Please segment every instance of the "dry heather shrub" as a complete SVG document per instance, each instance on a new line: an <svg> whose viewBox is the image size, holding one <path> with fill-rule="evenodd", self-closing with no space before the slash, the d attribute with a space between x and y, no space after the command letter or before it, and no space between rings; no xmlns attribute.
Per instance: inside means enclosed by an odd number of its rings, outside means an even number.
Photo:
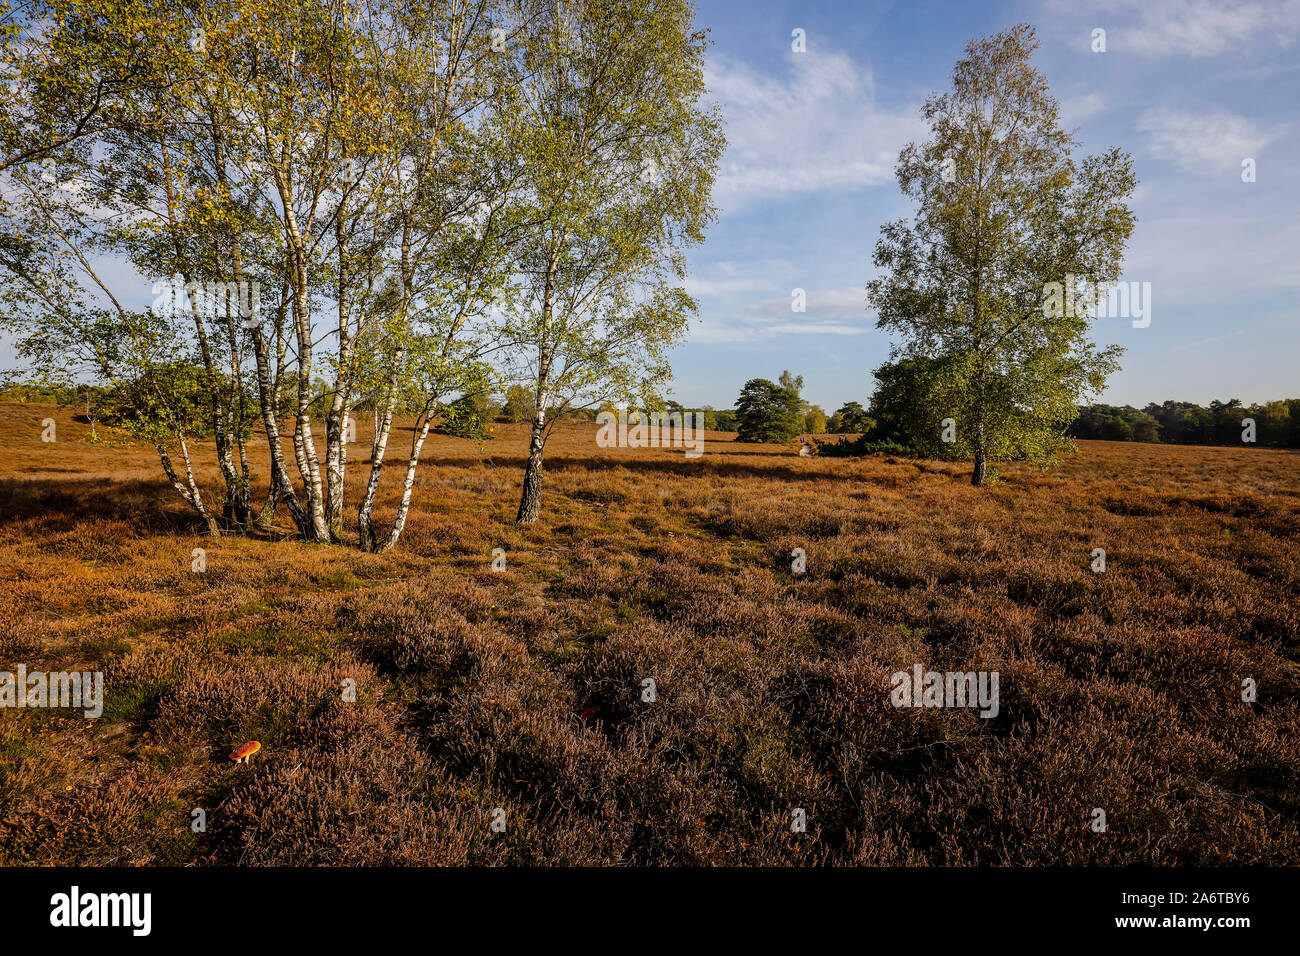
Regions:
<svg viewBox="0 0 1300 956"><path fill-rule="evenodd" d="M138 866L143 865L176 865L190 859L196 841L190 829L190 808L176 795L184 780L172 767L134 766L105 779L85 779L49 800L9 813L0 828L6 848L0 859L5 864L65 865L72 859L84 865Z"/></svg>
<svg viewBox="0 0 1300 956"><path fill-rule="evenodd" d="M347 610L345 621L359 638L358 647L361 652L389 670L425 669L473 681L471 648L482 647L483 632L494 630L497 607L490 592L471 584L462 584L454 593L444 594L414 581L375 590L369 604Z"/></svg>
<svg viewBox="0 0 1300 956"><path fill-rule="evenodd" d="M267 747L295 738L311 717L340 701L344 678L355 679L358 700L373 699L379 689L370 670L358 662L342 660L326 666L275 659L215 657L195 652L177 680L165 689L158 701L156 715L149 724L150 732L162 739L194 741L217 749L232 748L247 740L258 739Z"/></svg>
<svg viewBox="0 0 1300 956"><path fill-rule="evenodd" d="M718 862L737 855L750 861L807 858L816 843L789 842L789 810L796 805L813 806L823 790L815 768L796 744L781 704L796 692L778 685L784 672L777 662L770 665L772 685L766 689L752 680L759 664L753 647L744 642L722 639L702 643L691 630L675 625L638 624L602 643L596 653L573 668L572 678L581 689L595 727L643 767L636 785L620 797L655 830L655 847L633 847L639 862ZM645 700L647 676L654 681L655 700Z"/></svg>
<svg viewBox="0 0 1300 956"><path fill-rule="evenodd" d="M1293 863L1300 861L1300 680L1295 659L1300 642L1300 485L1294 452L1087 444L1050 476L1013 463L1000 466L1005 483L978 491L968 487L968 466L897 459L797 459L786 450L717 442L696 462L675 451L594 450L594 427L560 425L551 441L543 520L523 530L511 526L527 429L508 425L482 451L455 439L431 437L404 543L384 556L270 540L204 539L158 480L149 448L91 448L62 426L56 447L0 432L0 621L0 655L53 669L105 663L109 709L103 722L0 713L0 855L15 862L622 864ZM969 710L892 708L889 675L918 663L931 670L999 670L1000 714L988 721ZM265 743L253 764L232 766L228 750L250 736ZM210 808L208 835L189 839L188 808ZM208 548L208 573L189 574L189 550ZM791 833L791 809L807 810L808 833ZM339 699L344 676L358 680L358 702ZM1093 547L1109 553L1104 575L1088 568ZM790 550L806 549L807 573L792 573ZM490 570L492 548L508 549L506 572ZM489 831L494 807L507 812L507 833ZM1106 809L1107 832L1089 829L1093 807ZM1240 701L1244 677L1259 685L1255 704ZM389 487L378 502L381 522L397 500ZM359 493L365 467L351 469L349 496ZM645 677L656 680L655 702L641 699Z"/></svg>
<svg viewBox="0 0 1300 956"><path fill-rule="evenodd" d="M461 865L475 861L474 848L485 841L487 827L480 825L483 812L429 765L412 743L386 726L373 708L332 702L312 717L295 745L250 766L214 816L212 862L250 864Z"/></svg>
<svg viewBox="0 0 1300 956"><path fill-rule="evenodd" d="M1131 734L1121 721L1106 720L1095 708L1083 707L1069 715L1045 718L1034 735L1017 738L969 755L948 774L932 774L926 786L927 812L921 831L937 834L933 858L963 863L999 863L1035 859L1059 865L1118 864L1138 857L1162 865L1278 862L1295 856L1295 832L1276 832L1276 815L1212 784L1180 772L1178 752L1205 754L1195 740L1176 732L1155 738L1146 726L1140 735ZM1091 831L1094 807L1105 811L1107 828L1103 834Z"/></svg>
<svg viewBox="0 0 1300 956"><path fill-rule="evenodd" d="M592 476L582 476L576 472L566 472L561 478L568 496L578 501L596 502L603 505L622 504L630 500L630 495L627 488L628 474L625 469L617 468L609 471L601 471Z"/></svg>
<svg viewBox="0 0 1300 956"><path fill-rule="evenodd" d="M507 794L499 798L519 811L518 842L508 845L523 858L559 861L542 841L531 844L527 820L537 816L567 833L581 860L593 863L618 835L611 827L604 794L608 784L601 771L610 758L605 741L582 733L572 700L557 676L532 659L526 648L492 622L476 623L454 609L448 600L413 587L402 587L399 601L369 608L357 623L373 640L373 650L381 662L433 691L413 700L408 725L424 749L440 763L487 791L505 784ZM494 606L486 595L468 586L456 605L472 617L490 617Z"/></svg>

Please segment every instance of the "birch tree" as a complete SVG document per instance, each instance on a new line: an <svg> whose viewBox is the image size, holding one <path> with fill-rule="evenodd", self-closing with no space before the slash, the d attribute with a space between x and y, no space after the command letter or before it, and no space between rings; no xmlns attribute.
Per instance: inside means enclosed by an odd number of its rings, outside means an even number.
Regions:
<svg viewBox="0 0 1300 956"><path fill-rule="evenodd" d="M506 206L522 170L505 160L514 148L501 121L503 91L509 88L513 69L506 52L523 24L506 22L486 0L455 2L395 9L383 33L384 85L399 92L385 121L398 125L387 156L373 156L367 174L383 182L385 245L383 283L384 319L376 329L368 355L373 371L366 380L377 404L369 473L357 513L360 547L380 553L394 546L405 528L421 453L429 432L454 397L487 390L492 373L486 357L498 346L490 312L508 300L504 286L507 252L520 231ZM410 444L403 449L399 503L391 524L382 533L376 526L374 509L388 456L395 415L400 412L414 417Z"/></svg>
<svg viewBox="0 0 1300 956"><path fill-rule="evenodd" d="M544 449L556 418L567 409L652 396L670 374L666 351L683 336L696 303L680 285L686 274L685 249L701 240L712 215L711 186L724 141L717 112L702 105L705 35L692 26L693 7L683 0L582 0L507 4L517 21L529 24L515 53L520 75L504 121L510 123L524 169L522 194L512 203L516 220L529 225L513 256L519 298L506 323L515 357L534 393L535 407L517 522L530 523L539 517Z"/></svg>
<svg viewBox="0 0 1300 956"><path fill-rule="evenodd" d="M78 171L77 191L31 176L0 251L0 267L19 279L20 296L40 309L9 309L6 319L20 334L21 353L48 372L90 373L135 399L149 398L141 416L172 483L215 533L267 524L281 501L304 540L341 541L349 413L362 396L377 400L381 409L367 490L358 514L363 547L392 547L405 521L421 444L446 399L483 381L483 336L466 337L501 282L503 197L512 187L492 160L506 148L485 132L486 102L501 86L490 0L448 0L414 5L393 0L209 0L177 10L159 0L129 0L133 26L159 51L151 82L121 91L117 122L62 144L59 162ZM397 520L384 535L373 534L371 513L394 412L419 412ZM169 308L142 313L121 307L122 295L101 274L95 254L124 257L141 275L176 281L181 292L164 292ZM215 508L207 501L191 457L195 396L209 410L199 431L212 440L225 489ZM254 515L247 443L258 416L271 456L270 488L260 514ZM257 304L209 295L213 285L243 287L260 285ZM63 34L36 29L33 43L56 41ZM292 431L280 431L287 404Z"/></svg>
<svg viewBox="0 0 1300 956"><path fill-rule="evenodd" d="M169 482L215 535L221 531L221 513L204 498L192 456L192 440L215 435L216 421L195 414L195 405L226 391L231 379L223 374L190 375L195 346L184 330L152 313L125 306L123 290L107 280L99 255L110 246L105 237L122 227L103 206L96 175L107 138L134 131L151 139L167 139L174 131L175 115L158 105L161 95L191 67L177 19L141 0L118 4L43 2L26 7L17 22L5 15L3 71L7 79L0 128L4 143L0 266L7 278L1 298L4 325L15 334L17 351L45 379L91 375L112 386L118 398L129 395L137 410L133 430L156 447ZM246 407L242 397L224 408ZM227 480L227 508L234 481Z"/></svg>
<svg viewBox="0 0 1300 956"><path fill-rule="evenodd" d="M1078 280L1100 291L1119 276L1124 249L1136 221L1126 202L1136 185L1130 156L1116 148L1075 161L1075 137L1060 127L1058 102L1050 95L1045 75L1029 61L1038 44L1031 26L1020 25L998 35L973 40L954 69L952 91L930 96L922 112L932 131L928 141L904 147L896 170L903 193L916 203L914 217L884 225L873 261L883 273L868 284L868 300L878 313L878 326L898 335L894 358L934 358L936 416L952 419L957 437L975 458L971 484L982 485L990 457L1046 461L1069 442L1064 435L1082 397L1102 389L1106 376L1117 368L1118 347L1098 349L1088 338L1094 298L1081 291L1075 309L1053 309L1050 286Z"/></svg>

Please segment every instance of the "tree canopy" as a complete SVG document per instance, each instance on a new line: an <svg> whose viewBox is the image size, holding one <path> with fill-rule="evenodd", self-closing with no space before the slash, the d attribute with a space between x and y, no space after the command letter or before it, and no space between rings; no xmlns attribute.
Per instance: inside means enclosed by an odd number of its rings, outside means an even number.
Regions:
<svg viewBox="0 0 1300 956"><path fill-rule="evenodd" d="M798 393L765 379L752 379L745 384L738 400L736 410L738 429L738 440L742 442L775 443L789 443L803 431L803 416Z"/></svg>
<svg viewBox="0 0 1300 956"><path fill-rule="evenodd" d="M884 225L873 259L881 273L868 284L868 300L878 313L878 326L896 335L895 358L934 359L925 399L930 419L955 421L958 447L974 459L973 484L982 483L988 458L1018 457L1045 462L1069 442L1064 435L1082 397L1098 392L1117 365L1118 347L1099 349L1088 340L1091 301L1086 290L1103 290L1119 276L1123 252L1136 220L1125 201L1136 185L1130 156L1116 148L1075 161L1075 138L1060 127L1058 102L1050 95L1045 76L1029 61L1038 44L1031 26L1021 24L999 35L972 40L954 70L951 91L930 96L923 110L931 137L903 148L896 170L903 193L915 203L914 217ZM1051 309L1050 284L1082 282L1077 309Z"/></svg>

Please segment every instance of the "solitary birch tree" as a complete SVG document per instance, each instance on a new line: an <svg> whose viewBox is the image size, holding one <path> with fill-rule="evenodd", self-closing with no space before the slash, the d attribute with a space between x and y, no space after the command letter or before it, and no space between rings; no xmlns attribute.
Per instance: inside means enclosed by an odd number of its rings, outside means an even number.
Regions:
<svg viewBox="0 0 1300 956"><path fill-rule="evenodd" d="M878 326L899 335L894 357L935 358L940 377L933 392L943 414L974 458L972 485L983 484L988 459L1015 457L1045 462L1069 442L1064 435L1082 396L1102 389L1106 376L1117 368L1118 347L1099 349L1088 339L1094 295L1119 277L1124 249L1136 220L1126 202L1136 185L1130 156L1116 148L1075 161L1076 138L1060 127L1058 107L1043 73L1029 62L1037 43L1032 27L1021 24L999 35L973 40L954 69L952 91L929 97L922 112L932 131L928 141L904 147L896 170L903 193L917 203L914 218L884 225L873 259L882 274L868 285L868 300L878 312ZM1051 283L1084 282L1073 309L1053 308Z"/></svg>

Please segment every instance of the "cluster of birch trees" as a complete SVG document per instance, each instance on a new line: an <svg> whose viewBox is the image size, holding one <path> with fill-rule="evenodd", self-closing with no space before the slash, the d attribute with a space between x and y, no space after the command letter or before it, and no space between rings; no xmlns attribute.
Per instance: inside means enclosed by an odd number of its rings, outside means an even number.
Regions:
<svg viewBox="0 0 1300 956"><path fill-rule="evenodd" d="M527 384L536 404L517 520L538 517L544 448L557 410L654 396L667 378L666 350L682 336L696 305L683 289L687 251L712 220L711 184L724 143L717 111L704 103L704 34L694 28L689 0L32 0L18 8L0 2L0 320L29 372L51 381L94 380L129 398L131 428L154 445L169 483L215 535L270 526L282 507L304 541L356 543L378 553L397 543L408 515L424 440L454 400L511 382ZM351 415L364 406L375 424L363 486L345 503ZM400 476L397 512L375 513L387 464ZM265 441L270 474L254 474L252 450ZM214 454L218 483L205 480L207 454Z"/></svg>

